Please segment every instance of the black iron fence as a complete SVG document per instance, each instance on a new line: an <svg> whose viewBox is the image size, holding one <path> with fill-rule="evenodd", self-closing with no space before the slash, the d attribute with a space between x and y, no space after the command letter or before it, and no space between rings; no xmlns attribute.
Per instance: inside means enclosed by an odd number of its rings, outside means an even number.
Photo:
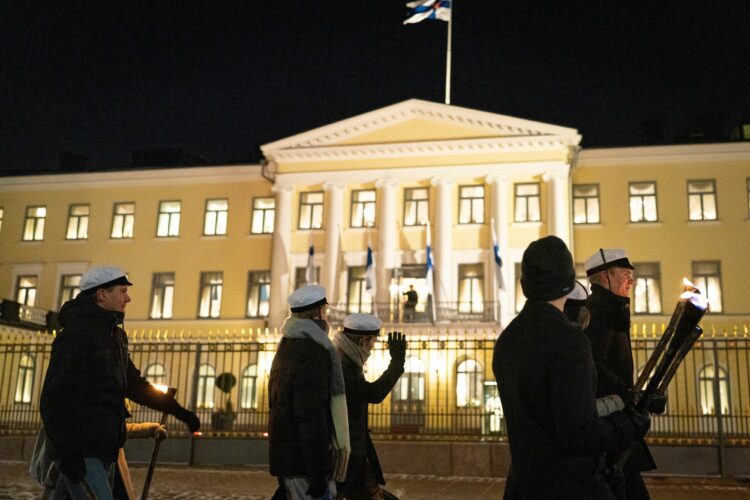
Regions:
<svg viewBox="0 0 750 500"><path fill-rule="evenodd" d="M450 328L441 331L406 329L409 342L405 372L385 402L370 407L370 427L377 436L413 436L442 439L452 438L496 440L505 437L505 423L491 364L496 331L492 328L468 331ZM257 334L244 337L191 339L168 333L148 336L130 331L132 361L151 382L177 387L177 401L198 413L207 432L263 434L267 430L268 414L267 382L278 336ZM688 356L669 387L667 413L654 417L650 434L651 438L689 438L707 444L746 444L750 436L750 346L747 332L735 332L724 335L705 335ZM51 350L51 335L17 333L0 338L0 433L34 431L39 425L39 397ZM640 369L658 341L658 335L633 334L633 356L635 365ZM379 343L367 364L367 377L372 380L385 370L390 359L384 343ZM135 405L132 413L135 421L155 421L160 417L155 411ZM172 422L173 428L181 430L182 425Z"/></svg>

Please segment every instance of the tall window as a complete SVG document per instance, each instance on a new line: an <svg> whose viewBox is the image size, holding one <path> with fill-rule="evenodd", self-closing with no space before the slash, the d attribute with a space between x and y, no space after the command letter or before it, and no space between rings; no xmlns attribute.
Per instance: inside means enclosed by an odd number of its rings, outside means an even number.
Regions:
<svg viewBox="0 0 750 500"><path fill-rule="evenodd" d="M181 208L181 201L162 201L160 204L157 228L157 237L174 237L179 236L179 231Z"/></svg>
<svg viewBox="0 0 750 500"><path fill-rule="evenodd" d="M175 273L169 272L164 273L154 273L152 280L151 304L150 315L150 319L167 319L172 318L173 310L173 303L175 287Z"/></svg>
<svg viewBox="0 0 750 500"><path fill-rule="evenodd" d="M405 371L399 379L394 387L392 397L394 401L424 402L425 398L425 369L424 364L418 357L412 356L407 356L405 364Z"/></svg>
<svg viewBox="0 0 750 500"><path fill-rule="evenodd" d="M376 212L376 190L359 190L352 192L351 199L351 214L350 227L369 227L374 225Z"/></svg>
<svg viewBox="0 0 750 500"><path fill-rule="evenodd" d="M16 286L16 300L18 303L32 307L35 305L35 301L37 289L38 277L34 275L26 275L24 276L18 276Z"/></svg>
<svg viewBox="0 0 750 500"><path fill-rule="evenodd" d="M308 192L306 193L300 193L299 224L298 229L322 229L324 192ZM335 228L329 228L332 230Z"/></svg>
<svg viewBox="0 0 750 500"><path fill-rule="evenodd" d="M39 241L43 240L46 215L47 211L45 206L32 206L26 208L26 216L24 226L23 241Z"/></svg>
<svg viewBox="0 0 750 500"><path fill-rule="evenodd" d="M160 363L151 363L146 369L144 373L144 377L152 384L167 385L167 374L166 369L164 365Z"/></svg>
<svg viewBox="0 0 750 500"><path fill-rule="evenodd" d="M662 311L660 293L661 293L660 274L660 267L659 263L636 263L634 272L635 284L635 300L634 309L635 313L646 314L660 314Z"/></svg>
<svg viewBox="0 0 750 500"><path fill-rule="evenodd" d="M228 203L228 199L215 199L206 201L206 207L204 225L204 235L226 235L227 231Z"/></svg>
<svg viewBox="0 0 750 500"><path fill-rule="evenodd" d="M484 186L459 186L459 224L479 224L484 223Z"/></svg>
<svg viewBox="0 0 750 500"><path fill-rule="evenodd" d="M714 365L706 365L700 371L698 375L698 394L702 412L705 415L716 415L716 396L714 390L715 382L718 382L719 396L719 403L721 407L721 415L728 415L730 412L730 397L729 382L727 372L723 367L719 367L717 375Z"/></svg>
<svg viewBox="0 0 750 500"><path fill-rule="evenodd" d="M16 382L16 388L14 402L17 403L27 404L31 403L35 372L35 358L30 354L22 354L19 361Z"/></svg>
<svg viewBox="0 0 750 500"><path fill-rule="evenodd" d="M658 220L657 205L656 182L636 182L629 185L629 195L630 217L630 222L652 222Z"/></svg>
<svg viewBox="0 0 750 500"><path fill-rule="evenodd" d="M406 188L404 191L404 226L408 226L425 225L429 218L429 188Z"/></svg>
<svg viewBox="0 0 750 500"><path fill-rule="evenodd" d="M210 409L214 407L215 369L210 364L204 363L199 366L198 381L197 407Z"/></svg>
<svg viewBox="0 0 750 500"><path fill-rule="evenodd" d="M458 296L459 300L458 307L459 312L466 313L482 313L484 310L484 264L460 264L458 267L459 283Z"/></svg>
<svg viewBox="0 0 750 500"><path fill-rule="evenodd" d="M253 204L251 234L272 234L274 229L275 209L275 199L271 197L265 198L253 198Z"/></svg>
<svg viewBox="0 0 750 500"><path fill-rule="evenodd" d="M723 311L722 300L721 277L720 266L720 261L694 261L692 264L692 282L705 294L709 304L708 313L720 313Z"/></svg>
<svg viewBox="0 0 750 500"><path fill-rule="evenodd" d="M111 238L118 239L133 238L135 203L114 203L113 219L111 233Z"/></svg>
<svg viewBox="0 0 750 500"><path fill-rule="evenodd" d="M456 393L457 403L457 407L468 408L478 408L482 406L484 377L481 365L475 359L464 359L457 367Z"/></svg>
<svg viewBox="0 0 750 500"><path fill-rule="evenodd" d="M83 239L87 239L88 235L87 234L89 222L90 206L88 205L70 205L69 210L68 222L66 234L66 239L70 240Z"/></svg>
<svg viewBox="0 0 750 500"><path fill-rule="evenodd" d="M247 317L268 317L270 300L270 271L250 271L248 275Z"/></svg>
<svg viewBox="0 0 750 500"><path fill-rule="evenodd" d="M199 318L216 318L220 317L221 302L223 283L223 272L203 272L201 274Z"/></svg>
<svg viewBox="0 0 750 500"><path fill-rule="evenodd" d="M372 307L373 299L369 292L366 289L366 270L365 266L354 266L348 268L348 282L347 305L347 311L350 313L371 313L373 309Z"/></svg>
<svg viewBox="0 0 750 500"><path fill-rule="evenodd" d="M716 193L715 180L711 179L709 180L693 180L688 182L689 220L716 220L717 216Z"/></svg>
<svg viewBox="0 0 750 500"><path fill-rule="evenodd" d="M522 268L521 263L515 263L515 313L520 313L524 306L526 301L526 297L523 293L521 285L521 280Z"/></svg>
<svg viewBox="0 0 750 500"><path fill-rule="evenodd" d="M599 184L587 184L583 185L573 185L573 200L574 224L596 224L600 222Z"/></svg>
<svg viewBox="0 0 750 500"><path fill-rule="evenodd" d="M62 275L60 284L59 297L59 304L61 305L70 300L74 299L80 291L80 282L83 275L77 274L70 275Z"/></svg>
<svg viewBox="0 0 750 500"><path fill-rule="evenodd" d="M2 230L2 225L3 221L4 211L3 207L0 207L0 233ZM749 181L749 185L750 187L750 183Z"/></svg>
<svg viewBox="0 0 750 500"><path fill-rule="evenodd" d="M257 409L258 405L257 396L257 364L250 364L243 370L240 382L240 409Z"/></svg>
<svg viewBox="0 0 750 500"><path fill-rule="evenodd" d="M537 222L541 220L540 213L541 213L540 200L540 183L520 183L514 185L515 201L515 211L514 222Z"/></svg>
<svg viewBox="0 0 750 500"><path fill-rule="evenodd" d="M314 284L312 283L308 283L306 275L307 273L307 267L296 267L295 270L295 289L297 289L308 284ZM320 282L320 266L314 266L315 284Z"/></svg>

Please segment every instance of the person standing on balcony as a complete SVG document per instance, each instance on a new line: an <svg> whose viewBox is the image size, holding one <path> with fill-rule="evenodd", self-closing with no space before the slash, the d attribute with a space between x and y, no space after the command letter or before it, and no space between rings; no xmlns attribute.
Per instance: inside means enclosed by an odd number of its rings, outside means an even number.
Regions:
<svg viewBox="0 0 750 500"><path fill-rule="evenodd" d="M348 466L346 481L337 485L340 500L383 500L383 492L381 487L385 482L377 455L368 430L368 404L380 404L390 392L404 371L407 342L405 337L399 332L388 333L388 347L391 360L388 367L378 379L372 382L366 380L364 374L364 366L370 356L379 336L382 324L378 318L369 314L350 314L343 321L343 331L334 333L333 342L340 355L345 382L351 449L351 455Z"/></svg>
<svg viewBox="0 0 750 500"><path fill-rule="evenodd" d="M281 328L283 334L272 363L269 381L269 469L271 475L278 477L288 499L336 499L335 481L345 481L350 451L349 431L344 380L339 354L329 338L328 309L325 289L317 285L308 285L298 289L288 297L291 313ZM283 492L277 491L275 498L283 497Z"/></svg>
<svg viewBox="0 0 750 500"><path fill-rule="evenodd" d="M604 417L598 417L595 399L595 372L590 344L581 330L569 321L563 312L564 304L576 281L572 257L564 242L555 236L548 236L531 243L525 251L522 260L521 286L527 301L519 314L500 335L495 345L492 362L506 421L511 458L505 491L505 499L614 499L604 476L604 454L624 450L635 438L645 435L650 425L649 414L636 411L632 406Z"/></svg>
<svg viewBox="0 0 750 500"><path fill-rule="evenodd" d="M129 415L125 405L125 398L157 410L170 413L187 424L192 433L201 427L198 417L178 404L175 400L151 386L132 363L128 351L127 335L122 327L126 305L131 302L127 287L131 285L122 269L107 266L92 268L83 275L80 283L82 292L63 305L58 316L62 329L53 342L51 356L40 399L40 410L47 437L50 455L60 472L53 498L85 498L89 489L100 499L112 499L112 492L108 479L108 473L126 439L126 419Z"/></svg>
<svg viewBox="0 0 750 500"><path fill-rule="evenodd" d="M623 249L600 249L585 261L585 269L593 291L585 304L590 314L590 320L585 332L590 341L597 372L597 398L616 393L626 402L633 402L634 370L630 338L630 293L634 283L633 273L634 268ZM625 495L627 499L646 499L650 498L640 472L657 468L645 443L641 438L632 457L622 472L625 476L620 478L620 471L612 471L616 476L612 478L613 490L620 490L624 479ZM666 397L658 394L649 407L651 413L663 413L666 406Z"/></svg>
<svg viewBox="0 0 750 500"><path fill-rule="evenodd" d="M406 297L404 304L404 321L409 322L413 322L416 317L416 307L418 303L418 294L413 285L410 285L408 290L402 294Z"/></svg>

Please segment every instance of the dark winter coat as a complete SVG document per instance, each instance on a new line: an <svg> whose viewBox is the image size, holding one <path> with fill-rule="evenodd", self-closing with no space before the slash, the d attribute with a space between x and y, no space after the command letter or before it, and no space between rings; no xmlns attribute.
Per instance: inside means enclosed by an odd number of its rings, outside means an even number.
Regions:
<svg viewBox="0 0 750 500"><path fill-rule="evenodd" d="M272 476L332 477L332 457L329 451L333 429L331 410L331 363L329 354L324 347L309 339L293 339L284 337L281 341L272 363L268 387L270 411L269 430L269 466Z"/></svg>
<svg viewBox="0 0 750 500"><path fill-rule="evenodd" d="M374 382L367 382L362 370L345 355L341 355L342 367L345 381L351 450L346 482L342 486L343 491L349 486L362 486L364 482L364 476L365 466L368 460L379 484L385 484L380 464L368 430L368 412L369 404L380 404L390 392L404 371L404 359L392 359L388 367L382 375Z"/></svg>
<svg viewBox="0 0 750 500"><path fill-rule="evenodd" d="M555 307L543 301L528 300L521 312L500 335L494 349L493 366L506 421L512 463L505 490L505 499L611 499L611 493L603 478L603 452L617 452L633 440L635 430L626 415L619 412L604 418L597 418L594 392L596 381L590 346L585 336Z"/></svg>
<svg viewBox="0 0 750 500"><path fill-rule="evenodd" d="M40 410L50 445L50 455L52 459L77 456L98 458L106 462L114 462L126 439L125 420L129 415L125 406L125 398L161 411L167 411L174 403L172 399L150 387L130 359L126 334L120 327L124 314L106 310L98 306L90 294L81 293L74 299L65 303L58 314L62 329L53 342L50 361L41 395Z"/></svg>

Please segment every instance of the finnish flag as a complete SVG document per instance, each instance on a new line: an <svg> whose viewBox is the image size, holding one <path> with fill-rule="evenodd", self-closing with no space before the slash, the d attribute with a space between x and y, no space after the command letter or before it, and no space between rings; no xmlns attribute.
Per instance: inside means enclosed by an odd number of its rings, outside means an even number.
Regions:
<svg viewBox="0 0 750 500"><path fill-rule="evenodd" d="M306 282L308 285L313 284L317 284L314 262L314 246L310 243L309 249L307 266L305 276Z"/></svg>
<svg viewBox="0 0 750 500"><path fill-rule="evenodd" d="M403 24L414 24L420 22L425 19L449 21L451 10L451 0L417 0L407 3L406 7L410 9L407 15L408 16Z"/></svg>
<svg viewBox="0 0 750 500"><path fill-rule="evenodd" d="M377 290L375 268L372 249L369 244L367 248L367 253L365 275L365 288L367 292L372 296Z"/></svg>

